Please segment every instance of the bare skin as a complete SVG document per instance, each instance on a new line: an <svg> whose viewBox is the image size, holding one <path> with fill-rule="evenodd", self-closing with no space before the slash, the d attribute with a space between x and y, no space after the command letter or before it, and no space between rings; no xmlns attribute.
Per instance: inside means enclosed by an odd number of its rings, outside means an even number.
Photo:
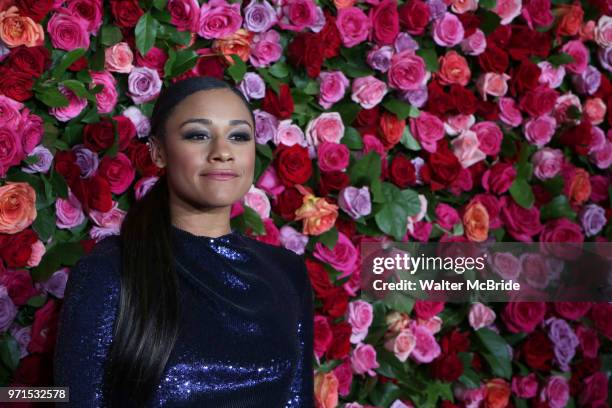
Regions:
<svg viewBox="0 0 612 408"><path fill-rule="evenodd" d="M151 139L151 158L158 167L165 167L168 181L171 217L173 225L195 235L215 238L231 233L230 219L231 205L245 195L253 183L256 153L255 146L255 127L248 109L240 98L228 89L214 89L195 92L184 99L178 104L166 122L166 138L161 140L153 135ZM235 175L230 178L209 174L219 170L232 171Z"/></svg>

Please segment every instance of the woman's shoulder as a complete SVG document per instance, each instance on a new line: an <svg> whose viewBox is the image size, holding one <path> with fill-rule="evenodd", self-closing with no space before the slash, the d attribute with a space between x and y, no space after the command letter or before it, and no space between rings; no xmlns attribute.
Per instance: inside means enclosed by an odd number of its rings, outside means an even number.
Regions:
<svg viewBox="0 0 612 408"><path fill-rule="evenodd" d="M248 237L247 237L258 252L267 262L271 262L278 266L279 269L285 271L296 279L296 284L300 287L304 286L307 282L307 271L304 256L298 254L291 250L286 248L281 245L276 245L261 241Z"/></svg>
<svg viewBox="0 0 612 408"><path fill-rule="evenodd" d="M112 235L104 238L97 242L89 252L82 256L70 270L69 279L75 283L94 288L99 285L106 286L116 286L119 282L119 271L121 259L121 247L119 235Z"/></svg>

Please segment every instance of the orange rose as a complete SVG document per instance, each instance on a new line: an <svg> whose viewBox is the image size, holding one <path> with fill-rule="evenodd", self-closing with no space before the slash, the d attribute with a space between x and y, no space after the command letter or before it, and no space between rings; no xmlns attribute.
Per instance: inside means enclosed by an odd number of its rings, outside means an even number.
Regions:
<svg viewBox="0 0 612 408"><path fill-rule="evenodd" d="M380 127L378 132L379 138L387 150L395 146L400 140L406 126L406 120L400 120L395 114L385 111L381 115L379 123Z"/></svg>
<svg viewBox="0 0 612 408"><path fill-rule="evenodd" d="M44 32L42 26L29 17L19 16L17 6L12 6L7 10L0 12L0 39L10 48L22 45L29 47L41 45L44 43Z"/></svg>
<svg viewBox="0 0 612 408"><path fill-rule="evenodd" d="M333 372L323 373L325 372L320 372L315 375L314 382L314 391L317 408L335 408L338 404L338 380Z"/></svg>
<svg viewBox="0 0 612 408"><path fill-rule="evenodd" d="M570 182L569 187L568 195L570 199L570 203L573 205L580 205L587 201L591 194L591 187L589 175L587 171L581 168L577 168L575 173Z"/></svg>
<svg viewBox="0 0 612 408"><path fill-rule="evenodd" d="M238 29L235 33L228 37L222 39L218 39L213 42L212 49L217 52L224 55L225 58L230 65L235 64L230 54L236 54L241 60L246 62L248 60L250 53L250 47L254 34L244 29Z"/></svg>
<svg viewBox="0 0 612 408"><path fill-rule="evenodd" d="M334 225L338 215L338 206L327 202L325 198L317 197L300 185L295 186L303 195L303 205L295 211L296 220L303 220L303 233L309 235L319 235L331 229Z"/></svg>
<svg viewBox="0 0 612 408"><path fill-rule="evenodd" d="M445 55L440 57L439 60L440 68L437 74L441 84L445 85L458 84L462 86L467 85L471 76L471 72L467 63L466 59L455 51L448 51Z"/></svg>
<svg viewBox="0 0 612 408"><path fill-rule="evenodd" d="M510 392L510 388L507 382L500 378L496 378L491 380L486 383L485 399L484 403L485 408L503 408L507 406L509 402Z"/></svg>
<svg viewBox="0 0 612 408"><path fill-rule="evenodd" d="M333 2L336 9L339 9L351 7L356 3L356 0L334 0Z"/></svg>
<svg viewBox="0 0 612 408"><path fill-rule="evenodd" d="M468 206L463 217L464 230L467 237L470 241L481 242L486 240L488 236L489 226L489 215L485 207L480 202L472 201Z"/></svg>
<svg viewBox="0 0 612 408"><path fill-rule="evenodd" d="M20 232L33 223L37 215L36 206L36 195L35 191L28 183L22 182L6 182L8 183L0 188L0 233L13 234Z"/></svg>
<svg viewBox="0 0 612 408"><path fill-rule="evenodd" d="M574 4L570 5L561 5L555 10L558 15L557 32L559 35L572 36L576 35L579 31L582 25L584 16L584 12L579 4Z"/></svg>

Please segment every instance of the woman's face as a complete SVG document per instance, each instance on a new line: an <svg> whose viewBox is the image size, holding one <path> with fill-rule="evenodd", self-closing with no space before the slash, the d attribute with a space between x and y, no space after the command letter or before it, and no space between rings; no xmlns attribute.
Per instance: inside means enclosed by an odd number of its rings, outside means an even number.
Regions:
<svg viewBox="0 0 612 408"><path fill-rule="evenodd" d="M234 202L240 200L248 191L253 182L255 162L255 148L254 127L249 110L240 97L227 89L213 89L195 92L181 101L168 118L166 122L166 136L161 146L154 142L153 156L157 165L161 167L165 165L171 199L178 199L178 205L184 204L200 210L210 208L231 206ZM214 172L231 172L229 176L215 175Z"/></svg>

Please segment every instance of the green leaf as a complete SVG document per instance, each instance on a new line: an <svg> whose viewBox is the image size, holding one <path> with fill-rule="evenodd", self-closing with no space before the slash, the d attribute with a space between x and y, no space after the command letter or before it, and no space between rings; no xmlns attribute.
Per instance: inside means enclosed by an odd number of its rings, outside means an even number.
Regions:
<svg viewBox="0 0 612 408"><path fill-rule="evenodd" d="M399 119L403 120L407 118L411 114L412 107L409 103L395 98L387 98L382 104L387 110L395 114Z"/></svg>
<svg viewBox="0 0 612 408"><path fill-rule="evenodd" d="M548 62L549 62L556 68L562 65L567 64L574 62L574 58L569 54L562 52L560 54L554 55L548 58Z"/></svg>
<svg viewBox="0 0 612 408"><path fill-rule="evenodd" d="M391 183L383 182L383 192L386 199L384 204L376 214L375 219L378 226L383 232L394 237L399 242L405 235L407 226L407 217L418 214L421 206L416 190L406 189L401 190Z"/></svg>
<svg viewBox="0 0 612 408"><path fill-rule="evenodd" d="M279 79L286 78L289 74L290 73L289 68L287 64L281 61L279 61L274 64L270 66L268 70L270 74Z"/></svg>
<svg viewBox="0 0 612 408"><path fill-rule="evenodd" d="M159 10L164 10L166 6L167 0L153 0L153 6Z"/></svg>
<svg viewBox="0 0 612 408"><path fill-rule="evenodd" d="M56 228L55 221L56 221L54 208L52 206L48 206L37 211L37 216L32 225L32 227L37 233L40 237L42 241L47 241L53 234Z"/></svg>
<svg viewBox="0 0 612 408"><path fill-rule="evenodd" d="M373 405L383 407L387 407L391 405L393 401L397 399L402 395L402 391L399 386L391 382L387 382L383 384L379 382L376 385L369 395L369 397Z"/></svg>
<svg viewBox="0 0 612 408"><path fill-rule="evenodd" d="M20 357L20 352L18 342L10 334L6 333L0 338L0 359L11 371L15 371L19 363Z"/></svg>
<svg viewBox="0 0 612 408"><path fill-rule="evenodd" d="M371 151L359 160L351 167L349 175L352 186L369 185L375 179L380 178L381 170L381 160L379 155L375 152Z"/></svg>
<svg viewBox="0 0 612 408"><path fill-rule="evenodd" d="M68 67L77 60L85 54L85 49L81 48L76 49L72 50L65 54L63 56L57 65L53 68L52 73L52 78L58 79L62 77Z"/></svg>
<svg viewBox="0 0 612 408"><path fill-rule="evenodd" d="M497 14L487 10L483 11L481 19L480 28L486 36L487 35L493 32L499 26L501 22L501 18Z"/></svg>
<svg viewBox="0 0 612 408"><path fill-rule="evenodd" d="M170 76L174 77L179 75L194 67L197 62L198 56L195 51L189 50L182 50L177 52L174 60L171 66L171 72ZM167 73L170 71L164 71Z"/></svg>
<svg viewBox="0 0 612 408"><path fill-rule="evenodd" d="M530 185L525 179L517 177L513 182L509 190L510 194L516 203L522 207L527 209L531 208L535 200L534 194Z"/></svg>
<svg viewBox="0 0 612 408"><path fill-rule="evenodd" d="M260 235L265 234L265 229L264 224L261 218L257 212L251 208L244 204L244 212L242 215L244 218L247 227L252 229L255 234Z"/></svg>
<svg viewBox="0 0 612 408"><path fill-rule="evenodd" d="M343 123L348 124L352 124L357 115L361 109L360 105L357 104L351 101L337 102L333 107L342 117Z"/></svg>
<svg viewBox="0 0 612 408"><path fill-rule="evenodd" d="M46 105L50 107L65 107L69 105L69 101L58 89L54 87L46 88L41 92L36 94L36 98L38 99Z"/></svg>
<svg viewBox="0 0 612 408"><path fill-rule="evenodd" d="M354 150L358 150L363 148L363 142L360 134L356 128L350 126L346 126L344 134L340 141L342 143L346 145L350 149Z"/></svg>
<svg viewBox="0 0 612 408"><path fill-rule="evenodd" d="M90 94L81 81L70 79L69 80L65 80L59 83L74 92L78 97L83 98L94 101L96 100L94 95Z"/></svg>
<svg viewBox="0 0 612 408"><path fill-rule="evenodd" d="M479 6L482 8L490 10L495 8L496 4L497 4L497 0L480 0L479 2Z"/></svg>
<svg viewBox="0 0 612 408"><path fill-rule="evenodd" d="M318 240L330 249L333 249L338 239L338 230L334 227L332 227L332 228L318 236Z"/></svg>
<svg viewBox="0 0 612 408"><path fill-rule="evenodd" d="M53 191L58 197L66 199L68 198L68 187L66 182L64 178L52 168L50 176L50 181Z"/></svg>
<svg viewBox="0 0 612 408"><path fill-rule="evenodd" d="M566 196L562 195L557 195L559 196L554 197L550 202L544 205L540 209L540 214L542 219L545 220L557 218L568 218L572 219L572 220L576 218L576 213L572 209Z"/></svg>
<svg viewBox="0 0 612 408"><path fill-rule="evenodd" d="M485 328L481 328L475 332L476 337L487 351L482 353L483 357L488 361L492 374L509 380L512 374L510 355L508 351L508 344L500 335L489 329Z"/></svg>
<svg viewBox="0 0 612 408"><path fill-rule="evenodd" d="M439 66L438 57L434 48L422 48L418 50L417 49L416 54L418 55L423 59L426 65L428 71L432 72L436 72L439 70Z"/></svg>
<svg viewBox="0 0 612 408"><path fill-rule="evenodd" d="M38 308L42 307L45 303L47 299L47 295L37 295L30 297L27 302L27 305L37 308Z"/></svg>
<svg viewBox="0 0 612 408"><path fill-rule="evenodd" d="M382 300L384 304L392 310L408 314L412 311L415 303L415 299L409 296L405 293L400 291L390 291Z"/></svg>
<svg viewBox="0 0 612 408"><path fill-rule="evenodd" d="M377 178L373 180L370 186L370 190L372 197L372 202L377 203L384 203L385 199L384 194L382 190L382 184L381 180Z"/></svg>
<svg viewBox="0 0 612 408"><path fill-rule="evenodd" d="M153 47L157 32L158 27L158 23L151 14L148 12L141 16L135 28L136 45L141 55L144 55Z"/></svg>
<svg viewBox="0 0 612 408"><path fill-rule="evenodd" d="M405 126L404 132L403 132L401 140L400 138L400 143L408 149L413 151L417 151L421 150L421 147L419 143L414 137L411 132L409 126Z"/></svg>
<svg viewBox="0 0 612 408"><path fill-rule="evenodd" d="M122 40L122 35L121 31L117 26L109 25L105 25L101 27L101 32L100 36L102 45L110 46L114 45L118 43Z"/></svg>
<svg viewBox="0 0 612 408"><path fill-rule="evenodd" d="M241 60L237 54L231 54L234 64L227 68L228 73L236 83L241 82L243 78L246 73L247 69L245 62Z"/></svg>
<svg viewBox="0 0 612 408"><path fill-rule="evenodd" d="M32 269L32 278L36 281L43 281L49 278L61 265L72 266L84 255L83 247L77 242L65 242L63 243L59 243L53 246L46 251L39 265Z"/></svg>
<svg viewBox="0 0 612 408"><path fill-rule="evenodd" d="M542 183L544 187L550 194L555 196L561 194L563 190L564 185L564 181L562 177L563 176L558 175L553 178L547 180Z"/></svg>

